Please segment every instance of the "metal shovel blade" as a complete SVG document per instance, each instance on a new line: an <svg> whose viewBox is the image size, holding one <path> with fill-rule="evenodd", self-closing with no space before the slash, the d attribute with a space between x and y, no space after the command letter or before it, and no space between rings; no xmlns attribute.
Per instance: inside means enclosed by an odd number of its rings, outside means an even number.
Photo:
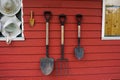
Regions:
<svg viewBox="0 0 120 80"><path fill-rule="evenodd" d="M79 59L83 58L84 54L84 49L79 46L75 48L75 55L78 60L81 60Z"/></svg>
<svg viewBox="0 0 120 80"><path fill-rule="evenodd" d="M54 68L54 59L52 58L45 57L47 58L41 58L40 63L40 67L42 71L42 72L44 75L48 75L51 74Z"/></svg>

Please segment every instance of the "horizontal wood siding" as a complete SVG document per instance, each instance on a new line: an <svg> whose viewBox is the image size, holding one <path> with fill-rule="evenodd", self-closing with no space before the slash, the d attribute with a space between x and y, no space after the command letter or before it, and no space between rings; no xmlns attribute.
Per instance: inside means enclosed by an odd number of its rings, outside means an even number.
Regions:
<svg viewBox="0 0 120 80"><path fill-rule="evenodd" d="M101 40L102 15L102 0L23 0L24 22L24 29L25 41L17 41L19 42L14 41L11 45L7 45L4 41L0 42L0 80L120 80L120 40L107 40L105 41ZM69 59L69 74L66 76L56 76L54 72L49 76L45 76L41 73L40 66L40 58L45 57L45 20L43 14L45 10L50 10L53 14L53 15L50 26L50 56L54 58L55 60L59 58L60 56L60 26L59 22L58 17L59 14L63 13L67 15L67 21L65 25L65 57ZM79 13L83 14L83 20L81 26L81 46L84 48L85 54L83 59L79 61L75 58L74 53L74 49L77 45L77 28L75 16L75 15ZM35 17L34 15L35 21L35 25L32 29L29 25L30 13L31 10L33 10Z"/></svg>

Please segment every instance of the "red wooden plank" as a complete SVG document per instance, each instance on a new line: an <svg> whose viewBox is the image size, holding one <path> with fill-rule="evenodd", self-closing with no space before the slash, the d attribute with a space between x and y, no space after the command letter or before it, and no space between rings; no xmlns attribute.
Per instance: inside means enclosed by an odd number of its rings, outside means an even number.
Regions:
<svg viewBox="0 0 120 80"><path fill-rule="evenodd" d="M85 68L100 67L115 67L116 66L117 67L118 66L119 68L120 64L117 63L120 63L120 60L106 60L104 61L81 61L69 62L69 68L75 69L76 68ZM0 70L15 70L19 69L18 70L22 69L26 70L24 69L40 69L39 65L41 64L38 62L36 63L1 63L0 66Z"/></svg>
<svg viewBox="0 0 120 80"><path fill-rule="evenodd" d="M28 31L25 31L24 34L25 34L25 38L34 38L32 39L37 38L41 38L39 39L44 38L45 38L45 31L30 31L32 32ZM100 32L102 31L81 31L81 38L85 38L89 39L92 38L96 38L100 39L101 33ZM65 31L65 38L70 38L68 39L73 38L77 38L77 31L69 31ZM60 34L61 36L60 30L58 31L50 31L50 38L59 38L60 40ZM66 30L66 28L64 29Z"/></svg>
<svg viewBox="0 0 120 80"><path fill-rule="evenodd" d="M80 14L90 16L101 16L102 14L101 9L78 9L74 8L76 9L66 8L58 8L60 9L56 8L46 8L48 9L44 8L39 8L41 9L37 8L25 8L23 9L24 15L29 15L30 17L30 11L32 10L34 12L34 16L39 15L43 15L44 11L48 10L52 12L52 15L58 15L64 12L64 14L69 15L75 15L79 13ZM96 15L96 13L97 13L97 14Z"/></svg>
<svg viewBox="0 0 120 80"><path fill-rule="evenodd" d="M106 46L104 45L109 46L115 46L113 45L118 46L119 46L120 41L118 40L108 40L94 39L81 39L81 45L86 45L95 46L99 45L97 46ZM72 41L71 42L72 44ZM76 42L77 42L77 41L76 40ZM67 43L67 42L66 41L66 43ZM74 42L74 44L75 44L75 43Z"/></svg>
<svg viewBox="0 0 120 80"><path fill-rule="evenodd" d="M74 75L70 76L72 75L68 76L53 76L55 75L47 76L41 76L33 77L35 76L27 77L22 77L24 76L18 77L4 77L2 78L1 76L0 80L63 80L61 79L70 80L81 80L79 79L86 80L110 80L114 79L117 80L118 79L119 80L120 78L120 74L96 74L92 75Z"/></svg>
<svg viewBox="0 0 120 80"><path fill-rule="evenodd" d="M102 67L98 68L89 68L87 71L87 68L83 68L77 69L76 70L72 69L68 70L72 73L70 74L93 74L91 73L95 74L93 73L98 74L110 73L108 74L113 73L120 73L120 67Z"/></svg>
<svg viewBox="0 0 120 80"><path fill-rule="evenodd" d="M83 23L101 23L102 19L101 17L95 16L83 16L82 24ZM45 19L44 16L35 16L34 18L36 23L45 23ZM75 16L67 16L66 24L67 23L76 23L76 19ZM51 20L51 23L59 23L59 17L57 16L53 16ZM24 16L24 20L26 22L24 23L29 22L30 16Z"/></svg>
<svg viewBox="0 0 120 80"><path fill-rule="evenodd" d="M89 31L97 31L95 30L100 31L101 29L101 24L81 24L81 30L84 31L84 30ZM45 24L43 23L36 23L34 27L33 28L29 26L31 25L27 24L29 23L25 24L24 25L24 30L27 31L25 30L34 31L40 31L45 30ZM66 30L70 31L69 30L77 31L77 24L66 24L65 29ZM60 24L56 24L52 23L54 24L50 24L50 31L56 31L54 30L59 31L61 29Z"/></svg>
<svg viewBox="0 0 120 80"><path fill-rule="evenodd" d="M28 47L30 46L26 47L15 47L9 46L11 47L0 47L0 54L4 54L2 55L6 54L4 55L9 54L24 54L22 55L29 54L41 54L39 55L44 54L45 54L45 47L40 46L42 47ZM82 46L84 49L85 53L97 53L95 54L100 53L102 54L103 53L119 53L120 51L120 47L118 46ZM60 52L60 47L50 47L50 51L49 49L50 54L59 54ZM75 46L67 46L69 47L65 47L65 53L68 54L74 53L74 50Z"/></svg>
<svg viewBox="0 0 120 80"><path fill-rule="evenodd" d="M110 73L108 74L120 73L120 67L101 67L97 68L85 68L73 69L69 69L69 73L70 71L69 75L81 75L90 74L88 75L92 74L90 75L97 74L106 74ZM0 76L1 77L6 77L21 76L43 76L43 73L42 75L41 70L7 70L9 71L5 70L7 71L1 71Z"/></svg>
<svg viewBox="0 0 120 80"><path fill-rule="evenodd" d="M5 41L3 42L1 42L0 46L3 47L3 46L6 47L12 46L13 47L23 47L32 46L30 47L39 46L37 47L45 46L45 40L47 39L27 39L24 41L22 41L18 42L14 41L10 44L12 45L7 45ZM83 46L105 46L103 45L112 46L120 46L120 41L119 40L115 41L109 41L111 40L107 41L103 41L99 39L81 39L81 41L80 45ZM77 46L78 42L77 43L77 38L71 39L72 38L68 39L69 38L65 39L65 46L68 46L66 47L71 46L75 46L73 47ZM56 47L54 46L59 47L61 45L60 40L61 39L50 39L50 42L49 43L51 47Z"/></svg>
<svg viewBox="0 0 120 80"><path fill-rule="evenodd" d="M53 7L58 8L101 8L102 7L101 2L100 0L100 2L96 1L52 1L51 3L51 0L47 1L37 1L29 0L29 2L26 0L24 0L23 3L24 6L22 7L33 7L31 8L36 7L40 7L44 8L42 7L49 8Z"/></svg>
<svg viewBox="0 0 120 80"><path fill-rule="evenodd" d="M45 55L1 55L0 58L0 63L9 62L39 62L40 58L45 57ZM113 60L120 59L120 54L118 53L109 53L107 54L85 54L83 59L81 60L110 60L113 59L111 60L115 59ZM76 61L76 59L74 55L74 53L70 54L65 54L65 57L68 58L69 61ZM60 54L55 54L57 55L52 55L50 56L56 59L60 58Z"/></svg>

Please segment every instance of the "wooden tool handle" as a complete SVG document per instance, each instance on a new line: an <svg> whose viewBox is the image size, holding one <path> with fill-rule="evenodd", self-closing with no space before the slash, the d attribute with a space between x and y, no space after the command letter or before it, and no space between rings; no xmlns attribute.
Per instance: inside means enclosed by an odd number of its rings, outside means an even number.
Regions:
<svg viewBox="0 0 120 80"><path fill-rule="evenodd" d="M78 38L80 38L80 33L81 27L82 26L78 25Z"/></svg>
<svg viewBox="0 0 120 80"><path fill-rule="evenodd" d="M61 28L61 45L64 45L64 25L62 25Z"/></svg>
<svg viewBox="0 0 120 80"><path fill-rule="evenodd" d="M82 15L81 14L77 14L76 17L78 28L78 45L80 45L80 36L81 26L80 26L82 19Z"/></svg>
<svg viewBox="0 0 120 80"><path fill-rule="evenodd" d="M50 11L46 11L45 10L44 15L46 22L46 56L49 57L49 52L48 54L49 50L49 24L51 17L51 12Z"/></svg>
<svg viewBox="0 0 120 80"><path fill-rule="evenodd" d="M49 45L49 24L50 23L46 22L46 45Z"/></svg>
<svg viewBox="0 0 120 80"><path fill-rule="evenodd" d="M60 16L59 14L59 19L61 26L61 59L64 59L64 25L66 21L66 15L62 14Z"/></svg>
<svg viewBox="0 0 120 80"><path fill-rule="evenodd" d="M31 11L30 15L31 13L31 17L29 18L33 19L33 11Z"/></svg>
<svg viewBox="0 0 120 80"><path fill-rule="evenodd" d="M46 11L45 10L44 15L46 22L46 45L49 45L49 24L51 17L51 12L50 11Z"/></svg>
<svg viewBox="0 0 120 80"><path fill-rule="evenodd" d="M62 14L60 16L59 14L59 19L61 26L61 45L64 45L64 25L66 21L66 15Z"/></svg>

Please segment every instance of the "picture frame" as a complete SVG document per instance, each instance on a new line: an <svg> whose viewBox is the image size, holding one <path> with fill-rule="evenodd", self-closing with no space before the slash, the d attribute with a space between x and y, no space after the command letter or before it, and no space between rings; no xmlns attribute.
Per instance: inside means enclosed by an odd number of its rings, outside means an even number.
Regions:
<svg viewBox="0 0 120 80"><path fill-rule="evenodd" d="M103 0L102 13L102 40L120 40L120 0Z"/></svg>

